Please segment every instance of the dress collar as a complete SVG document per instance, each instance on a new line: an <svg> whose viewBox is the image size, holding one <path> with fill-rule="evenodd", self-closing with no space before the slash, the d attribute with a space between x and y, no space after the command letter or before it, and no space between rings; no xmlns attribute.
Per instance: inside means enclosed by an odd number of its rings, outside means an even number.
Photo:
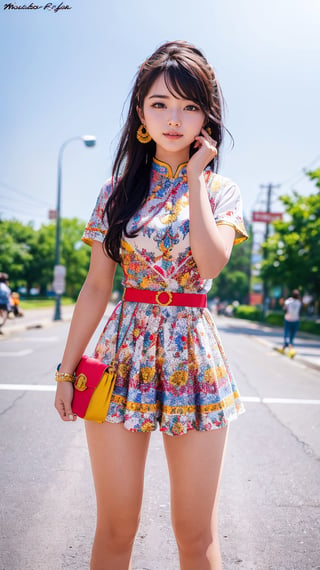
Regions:
<svg viewBox="0 0 320 570"><path fill-rule="evenodd" d="M154 170L165 177L169 178L176 179L186 174L186 172L187 162L181 163L177 168L175 173L174 174L170 165L154 157L153 160L153 166L152 164L153 170Z"/></svg>

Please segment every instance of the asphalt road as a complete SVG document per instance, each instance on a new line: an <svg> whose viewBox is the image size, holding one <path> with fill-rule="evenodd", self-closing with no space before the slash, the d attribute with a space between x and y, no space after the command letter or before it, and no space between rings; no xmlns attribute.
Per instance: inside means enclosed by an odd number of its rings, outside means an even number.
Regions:
<svg viewBox="0 0 320 570"><path fill-rule="evenodd" d="M223 317L217 321L223 341L248 411L231 426L220 500L220 533L225 570L303 570L320 569L320 372L283 357L254 337L231 327ZM60 359L68 324L56 323L48 328L17 332L1 342L0 351L1 385L37 385L38 389L4 389L0 391L1 511L0 570L88 570L91 543L95 525L95 502L82 421L63 425L53 408L55 363ZM160 432L152 434L147 466L142 519L136 542L133 563L134 570L179 570L178 558L170 523L168 479Z"/></svg>

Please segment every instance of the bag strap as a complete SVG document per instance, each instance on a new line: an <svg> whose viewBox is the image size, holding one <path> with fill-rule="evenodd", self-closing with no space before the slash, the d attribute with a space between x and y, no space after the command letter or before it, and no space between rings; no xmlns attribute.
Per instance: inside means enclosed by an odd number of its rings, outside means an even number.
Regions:
<svg viewBox="0 0 320 570"><path fill-rule="evenodd" d="M123 309L124 301L122 298L121 303L121 308L119 318L119 319L116 342L116 349L115 354L113 360L113 362L117 361L118 355L120 348L120 347L124 340L132 323L133 319L136 314L138 306L138 304L136 304L136 306L132 314L128 325L122 338L120 343L120 331L123 319Z"/></svg>
<svg viewBox="0 0 320 570"><path fill-rule="evenodd" d="M123 312L123 300L121 300L121 306L119 318L117 333L116 343L116 347L115 356L118 352L119 348L119 346L120 330L122 322ZM126 332L125 335L127 332L126 330Z"/></svg>

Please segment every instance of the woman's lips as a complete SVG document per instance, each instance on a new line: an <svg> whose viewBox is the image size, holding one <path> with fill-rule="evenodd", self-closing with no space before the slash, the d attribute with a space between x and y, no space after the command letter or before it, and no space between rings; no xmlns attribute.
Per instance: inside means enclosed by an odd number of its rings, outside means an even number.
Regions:
<svg viewBox="0 0 320 570"><path fill-rule="evenodd" d="M173 132L165 132L167 133L163 133L165 137L169 138L170 139L178 139L182 137L183 135L179 133Z"/></svg>

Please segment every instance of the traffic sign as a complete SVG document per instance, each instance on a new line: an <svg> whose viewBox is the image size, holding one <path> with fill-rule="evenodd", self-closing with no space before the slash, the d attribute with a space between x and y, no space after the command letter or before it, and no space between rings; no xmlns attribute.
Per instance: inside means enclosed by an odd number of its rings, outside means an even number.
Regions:
<svg viewBox="0 0 320 570"><path fill-rule="evenodd" d="M54 277L65 277L66 273L66 267L62 265L57 265L55 266L54 267Z"/></svg>
<svg viewBox="0 0 320 570"><path fill-rule="evenodd" d="M63 294L65 290L65 283L66 267L62 265L56 265L54 268L54 274L53 289L56 294L59 295Z"/></svg>
<svg viewBox="0 0 320 570"><path fill-rule="evenodd" d="M50 209L48 212L48 218L51 220L53 220L57 218L57 210L55 209Z"/></svg>
<svg viewBox="0 0 320 570"><path fill-rule="evenodd" d="M252 215L252 221L255 222L263 222L268 223L279 220L282 220L283 216L283 214L282 213L268 212L259 211L255 211Z"/></svg>

